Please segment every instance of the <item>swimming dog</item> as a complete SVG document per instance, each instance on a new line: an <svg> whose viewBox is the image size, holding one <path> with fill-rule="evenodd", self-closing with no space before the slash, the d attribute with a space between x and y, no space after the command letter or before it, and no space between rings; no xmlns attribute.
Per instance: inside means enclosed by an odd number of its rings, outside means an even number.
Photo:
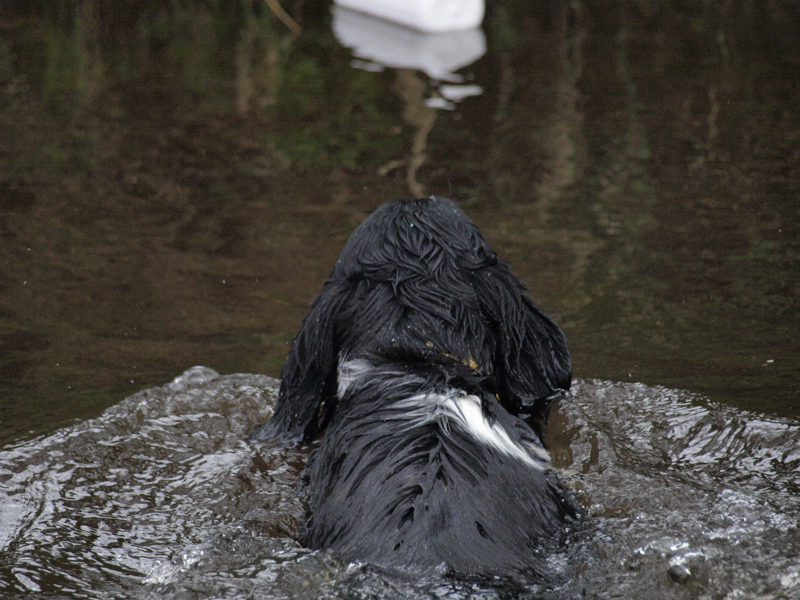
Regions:
<svg viewBox="0 0 800 600"><path fill-rule="evenodd" d="M528 422L544 415L553 397L571 386L571 362L563 332L530 299L523 284L489 246L474 223L450 200L432 197L384 204L355 230L296 335L284 368L274 416L252 433L252 439L299 443L323 436L306 469L308 516L302 543L313 549L329 549L346 560L361 560L386 568L472 575L514 576L546 572L545 561L576 514L576 503L560 484L537 432Z"/></svg>

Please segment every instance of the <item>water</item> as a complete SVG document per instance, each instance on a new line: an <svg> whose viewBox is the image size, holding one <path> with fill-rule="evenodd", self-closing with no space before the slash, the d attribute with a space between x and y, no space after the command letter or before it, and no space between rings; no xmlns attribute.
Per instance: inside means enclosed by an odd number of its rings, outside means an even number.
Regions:
<svg viewBox="0 0 800 600"><path fill-rule="evenodd" d="M562 555L552 557L553 568L569 574L569 582L550 590L527 584L453 582L448 580L411 581L383 574L363 564L344 564L326 553L304 550L296 542L304 510L298 478L308 451L279 451L245 441L248 430L271 414L278 381L259 375L225 375L197 366L167 385L137 393L96 418L5 449L0 455L0 591L2 597L169 598L206 597L246 598L395 597L434 598L571 597L712 598L800 598L800 423L716 405L692 394L664 388L586 380L577 381L571 398L561 400L549 417L547 437L554 461L580 496L587 514Z"/></svg>
<svg viewBox="0 0 800 600"><path fill-rule="evenodd" d="M799 113L795 110L800 32L776 4L747 11L622 1L601 7L582 2L490 6L483 29L461 40L454 60L426 66L411 52L410 68L381 67L365 57L363 43L378 38L395 50L439 46L407 32L358 25L347 30L323 0L284 3L304 29L299 38L251 1L215 3L157 1L124 9L101 2L1 3L0 19L0 445L44 433L100 412L138 390L168 381L195 363L228 372L279 374L288 344L354 226L385 200L431 193L456 198L566 333L578 376L691 389L724 404L791 417L800 415L800 324ZM339 40L357 46L355 57Z"/></svg>
<svg viewBox="0 0 800 600"><path fill-rule="evenodd" d="M0 4L0 597L387 596L447 597L527 595L664 598L798 598L798 420L800 416L800 145L798 22L783 3L679 3L654 0L490 2L482 29L442 42L334 12L325 0L280 2L302 29L298 37L258 1L18 2ZM576 369L574 400L555 409L546 435L555 460L584 495L588 515L567 553L553 562L572 577L566 587L549 591L435 582L396 581L295 545L303 508L294 486L307 456L271 452L244 441L251 427L268 416L276 381L260 375L209 377L201 370L167 388L135 395L202 363L221 373L262 373L276 378L294 333L353 228L385 200L431 193L455 198L566 333ZM376 39L383 56L367 52Z"/></svg>

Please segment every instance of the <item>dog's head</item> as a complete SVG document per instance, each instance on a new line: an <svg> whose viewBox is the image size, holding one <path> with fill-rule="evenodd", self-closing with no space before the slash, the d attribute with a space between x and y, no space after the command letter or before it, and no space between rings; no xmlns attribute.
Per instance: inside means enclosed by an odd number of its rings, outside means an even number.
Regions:
<svg viewBox="0 0 800 600"><path fill-rule="evenodd" d="M377 210L355 230L297 334L284 367L278 403L273 418L253 433L254 439L280 438L297 441L308 438L325 426L337 406L338 364L342 356L361 351L381 355L398 350L428 349L458 360L491 379L501 405L512 413L541 414L554 393L571 385L571 364L564 336L559 327L534 305L522 283L488 245L475 224L452 201L435 197L415 200L390 202Z"/></svg>

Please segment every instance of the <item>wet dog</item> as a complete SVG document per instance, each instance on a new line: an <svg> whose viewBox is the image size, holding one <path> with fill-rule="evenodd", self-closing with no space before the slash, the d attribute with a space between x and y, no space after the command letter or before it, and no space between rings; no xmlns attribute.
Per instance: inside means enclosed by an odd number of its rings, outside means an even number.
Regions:
<svg viewBox="0 0 800 600"><path fill-rule="evenodd" d="M475 225L451 200L435 198L391 202L381 207L355 230L301 326L285 364L275 415L251 434L254 439L299 443L325 433L306 470L309 510L303 544L314 549L330 549L346 560L362 560L385 567L473 575L541 575L566 526L575 516L575 504L557 480L538 435L528 422L543 415L553 397L571 385L571 364L563 332L529 298L522 283L488 245Z"/></svg>

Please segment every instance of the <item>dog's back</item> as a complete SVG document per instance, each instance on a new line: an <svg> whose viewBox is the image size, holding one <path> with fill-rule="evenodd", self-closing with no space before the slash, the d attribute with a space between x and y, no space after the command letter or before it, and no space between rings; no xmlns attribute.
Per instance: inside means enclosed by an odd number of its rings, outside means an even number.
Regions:
<svg viewBox="0 0 800 600"><path fill-rule="evenodd" d="M495 576L546 575L546 559L562 539L563 525L575 516L574 507L550 470L549 458L529 426L503 409L472 369L445 356L395 355L389 360L371 356L349 358L340 365L342 386L338 408L309 467L309 521L304 543L313 548L330 548L347 560L360 559L386 567Z"/></svg>
<svg viewBox="0 0 800 600"><path fill-rule="evenodd" d="M554 481L547 456L533 430L517 414L542 415L556 391L570 388L571 365L563 333L527 296L523 285L489 247L472 221L451 202L438 197L385 204L355 230L303 323L285 365L275 416L252 434L255 439L307 440L327 429L324 440L308 468L310 510L306 543L313 548L333 548L346 558L427 569L444 565L459 573L540 571L538 563L570 514L568 498Z"/></svg>

